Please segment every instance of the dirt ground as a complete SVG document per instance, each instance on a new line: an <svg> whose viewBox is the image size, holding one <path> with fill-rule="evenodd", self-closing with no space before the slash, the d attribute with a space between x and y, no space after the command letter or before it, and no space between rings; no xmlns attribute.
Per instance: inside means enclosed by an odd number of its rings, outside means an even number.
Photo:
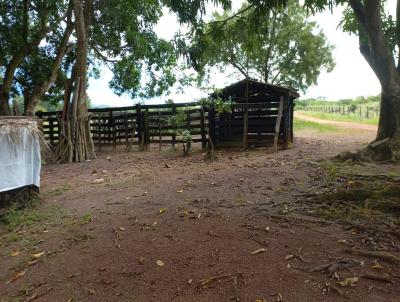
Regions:
<svg viewBox="0 0 400 302"><path fill-rule="evenodd" d="M317 123L333 125L342 129L363 130L367 131L376 132L377 130L377 126L352 122L339 121L335 121L320 119L315 117L309 116L308 115L298 111L295 112L295 117L304 120L312 122L317 122Z"/></svg>
<svg viewBox="0 0 400 302"><path fill-rule="evenodd" d="M67 165L45 164L43 168L40 200L35 207L24 211L23 222L0 227L0 301L254 301L400 301L400 272L396 258L368 257L350 254L346 249L371 247L364 242L376 244L374 251L384 251L395 257L400 257L400 238L358 230L333 220L323 219L311 213L313 206L308 197L313 195L331 191L333 187L345 187L346 183L332 176L324 164L326 159L342 151L359 148L373 137L373 132L367 131L318 135L314 133L298 133L292 148L274 153L265 149L242 151L217 151L217 161L206 162L201 150L196 150L186 158L166 145L161 152L155 148L147 152L114 150L101 151L96 160ZM356 167L393 175L400 171L399 166L388 165L377 166L370 165ZM323 264L333 264L324 270Z"/></svg>

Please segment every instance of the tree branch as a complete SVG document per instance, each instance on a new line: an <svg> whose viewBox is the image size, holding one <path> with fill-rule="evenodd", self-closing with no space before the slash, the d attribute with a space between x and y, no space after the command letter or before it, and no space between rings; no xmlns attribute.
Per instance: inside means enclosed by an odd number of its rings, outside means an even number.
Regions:
<svg viewBox="0 0 400 302"><path fill-rule="evenodd" d="M212 23L222 23L222 26L229 21L233 19L247 11L254 7L254 4L250 4L250 5L243 9L238 11L238 12L227 18L223 20L216 20L209 22Z"/></svg>
<svg viewBox="0 0 400 302"><path fill-rule="evenodd" d="M357 19L362 27L365 29L366 24L366 20L365 9L363 5L360 0L350 0L350 5L352 8L355 14Z"/></svg>
<svg viewBox="0 0 400 302"><path fill-rule="evenodd" d="M245 68L238 63L236 62L231 58L230 60L229 58L229 63L235 68L243 75L244 75L246 79L249 77L247 71L246 73Z"/></svg>

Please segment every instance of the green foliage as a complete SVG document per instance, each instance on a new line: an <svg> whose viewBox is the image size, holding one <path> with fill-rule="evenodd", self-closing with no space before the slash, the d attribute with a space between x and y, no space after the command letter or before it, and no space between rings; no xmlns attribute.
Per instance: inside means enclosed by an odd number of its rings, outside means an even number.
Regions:
<svg viewBox="0 0 400 302"><path fill-rule="evenodd" d="M296 109L303 109L308 106L350 106L354 108L358 108L358 106L362 105L366 106L367 105L371 107L378 107L380 103L380 94L375 96L367 96L369 97L360 96L353 99L326 100L322 99L315 99L313 98L296 100Z"/></svg>
<svg viewBox="0 0 400 302"><path fill-rule="evenodd" d="M208 99L203 99L200 101L200 105L205 106L214 106L216 112L220 114L223 113L232 111L231 110L232 106L234 103L235 102L225 100L220 98L215 99L211 99L207 98Z"/></svg>
<svg viewBox="0 0 400 302"><path fill-rule="evenodd" d="M192 138L190 130L186 129L181 131L180 132L179 134L182 138L183 143L190 143L192 140Z"/></svg>
<svg viewBox="0 0 400 302"><path fill-rule="evenodd" d="M266 16L261 17L257 16L257 9L250 6L242 6L240 15L226 11L221 15L215 13L212 21L202 30L196 30L195 37L189 48L191 63L204 79L210 72L210 68L217 67L223 72L228 64L235 68L242 76L256 78L274 84L291 86L296 89L304 90L316 83L321 70L331 71L334 66L332 55L332 47L327 41L325 36L315 23L307 20L307 12L294 1L289 1L287 7L280 7L268 11Z"/></svg>

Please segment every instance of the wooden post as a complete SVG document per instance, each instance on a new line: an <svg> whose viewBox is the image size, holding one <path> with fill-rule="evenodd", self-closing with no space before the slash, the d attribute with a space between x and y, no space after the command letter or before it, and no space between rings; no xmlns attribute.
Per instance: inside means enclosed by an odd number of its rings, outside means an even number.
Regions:
<svg viewBox="0 0 400 302"><path fill-rule="evenodd" d="M285 96L284 100L284 104L283 108L284 108L283 112L284 122L284 149L288 149L289 148L290 138L290 117L289 110L290 112L288 96Z"/></svg>
<svg viewBox="0 0 400 302"><path fill-rule="evenodd" d="M172 141L172 146L175 147L176 141L176 133L177 129L175 124L173 128ZM176 109L175 104L172 104L172 115L175 116L176 114Z"/></svg>
<svg viewBox="0 0 400 302"><path fill-rule="evenodd" d="M248 104L247 102L244 109L243 118L243 149L246 150L248 146Z"/></svg>
<svg viewBox="0 0 400 302"><path fill-rule="evenodd" d="M158 128L159 132L159 150L163 149L162 148L162 135L161 133L162 127L161 123L162 125L161 116L161 111L158 112L158 116L159 130Z"/></svg>
<svg viewBox="0 0 400 302"><path fill-rule="evenodd" d="M292 144L294 140L294 103L292 99L290 102L290 140Z"/></svg>
<svg viewBox="0 0 400 302"><path fill-rule="evenodd" d="M274 148L275 152L277 152L278 146L278 142L280 131L280 127L282 115L284 102L284 97L282 96L281 95L279 105L277 118L275 126L275 132L273 148Z"/></svg>
<svg viewBox="0 0 400 302"><path fill-rule="evenodd" d="M149 150L150 141L149 124L148 113L148 109L147 107L144 113L145 128L144 131L145 145L145 149L146 151Z"/></svg>
<svg viewBox="0 0 400 302"><path fill-rule="evenodd" d="M200 112L201 120L200 118L201 135L202 145L202 149L205 149L207 145L206 133L205 128L205 120L204 107L202 107L200 108Z"/></svg>
<svg viewBox="0 0 400 302"><path fill-rule="evenodd" d="M209 133L210 139L213 145L216 146L217 141L216 143L215 126L215 120L216 118L215 113L215 109L214 104L211 104L210 109L208 116L209 122L208 120ZM208 147L211 148L211 146Z"/></svg>
<svg viewBox="0 0 400 302"><path fill-rule="evenodd" d="M136 104L136 129L138 133L138 144L139 150L141 150L142 142L142 127L141 122L142 124L141 114L141 110L140 103Z"/></svg>
<svg viewBox="0 0 400 302"><path fill-rule="evenodd" d="M249 82L247 78L246 85L246 101L245 110L243 114L243 149L246 150L248 146L248 110L249 92Z"/></svg>

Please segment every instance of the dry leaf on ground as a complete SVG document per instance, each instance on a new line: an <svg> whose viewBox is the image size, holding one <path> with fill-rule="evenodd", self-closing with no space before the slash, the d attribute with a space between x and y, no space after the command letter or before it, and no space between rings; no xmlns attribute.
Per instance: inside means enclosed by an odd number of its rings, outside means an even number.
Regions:
<svg viewBox="0 0 400 302"><path fill-rule="evenodd" d="M93 182L91 183L95 184L99 184L104 182L105 181L104 178L101 178L93 180Z"/></svg>
<svg viewBox="0 0 400 302"><path fill-rule="evenodd" d="M38 259L46 253L44 251L42 252L31 254L32 258L37 259Z"/></svg>
<svg viewBox="0 0 400 302"><path fill-rule="evenodd" d="M158 266L163 267L165 265L163 261L159 260L156 261L156 262Z"/></svg>
<svg viewBox="0 0 400 302"><path fill-rule="evenodd" d="M337 283L344 287L349 286L355 286L353 285L359 281L359 278L357 277L353 277L351 278L347 278L340 282Z"/></svg>
<svg viewBox="0 0 400 302"><path fill-rule="evenodd" d="M17 250L16 251L12 251L10 255L13 257L14 257L18 256L20 252Z"/></svg>
<svg viewBox="0 0 400 302"><path fill-rule="evenodd" d="M9 284L24 276L26 272L27 271L20 271L22 272L17 272L15 276L13 278L6 282L6 284Z"/></svg>
<svg viewBox="0 0 400 302"><path fill-rule="evenodd" d="M265 252L267 250L265 248L262 248L258 249L250 253L252 255L253 255Z"/></svg>

